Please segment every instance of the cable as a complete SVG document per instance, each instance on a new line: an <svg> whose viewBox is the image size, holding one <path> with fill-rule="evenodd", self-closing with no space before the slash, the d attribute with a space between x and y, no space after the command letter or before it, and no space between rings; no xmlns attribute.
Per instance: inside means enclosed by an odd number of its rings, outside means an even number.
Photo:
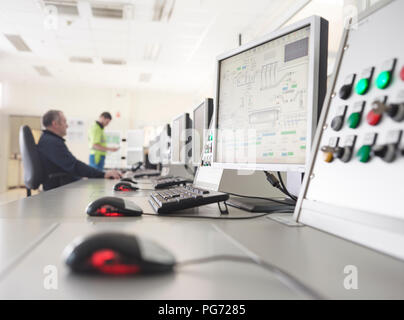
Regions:
<svg viewBox="0 0 404 320"><path fill-rule="evenodd" d="M297 201L297 197L291 194L290 194L285 185L281 176L281 173L278 171L277 173L278 177L283 189L289 197L296 201Z"/></svg>
<svg viewBox="0 0 404 320"><path fill-rule="evenodd" d="M183 267L188 265L206 263L220 261L229 261L254 264L261 267L275 274L281 281L285 283L290 287L304 294L309 296L313 299L323 299L323 297L315 291L308 287L295 277L284 270L272 264L261 259L254 260L248 257L229 255L218 255L207 257L194 259L182 261L177 263L176 266Z"/></svg>
<svg viewBox="0 0 404 320"><path fill-rule="evenodd" d="M257 215L249 216L236 217L220 216L214 217L216 216L207 216L189 215L167 214L161 214L143 213L143 215L157 216L160 217L170 217L191 218L201 219L226 220L244 220L257 218L261 217L266 216L273 213L265 213ZM291 209L280 209L275 211L277 212L275 213L291 213L295 212Z"/></svg>
<svg viewBox="0 0 404 320"><path fill-rule="evenodd" d="M188 172L189 173L193 176L195 176L195 172L193 171L192 170L186 163L184 166L185 168Z"/></svg>
<svg viewBox="0 0 404 320"><path fill-rule="evenodd" d="M297 198L289 193L287 190L282 187L283 186L283 180L282 182L282 186L279 180L271 173L267 172L269 171L264 171L265 174L268 181L272 186L276 188L289 197L295 202L297 201ZM280 177L280 174L279 175Z"/></svg>
<svg viewBox="0 0 404 320"><path fill-rule="evenodd" d="M226 192L227 194L235 196L248 198L262 200L271 201L277 203L283 204L289 206L295 206L295 204L290 203L280 200L279 200L272 198L259 197L255 196L250 196L238 194L234 193Z"/></svg>

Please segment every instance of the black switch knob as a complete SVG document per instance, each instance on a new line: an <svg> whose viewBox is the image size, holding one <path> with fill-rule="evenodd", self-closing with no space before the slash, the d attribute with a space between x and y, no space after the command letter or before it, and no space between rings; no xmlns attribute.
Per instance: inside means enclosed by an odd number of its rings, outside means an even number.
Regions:
<svg viewBox="0 0 404 320"><path fill-rule="evenodd" d="M404 104L402 103L400 104L391 104L387 107L386 112L394 121L399 122L403 120L404 120Z"/></svg>
<svg viewBox="0 0 404 320"><path fill-rule="evenodd" d="M336 147L334 150L334 157L339 159L343 162L345 162L345 163L350 161L352 157L352 149L353 148L345 146L347 147Z"/></svg>
<svg viewBox="0 0 404 320"><path fill-rule="evenodd" d="M392 144L384 144L386 145L382 145L374 146L372 149L372 154L377 157L379 157L384 161L389 163L394 161L396 157L396 145Z"/></svg>
<svg viewBox="0 0 404 320"><path fill-rule="evenodd" d="M339 97L344 100L348 99L350 97L352 90L352 84L346 84L342 86L339 91Z"/></svg>
<svg viewBox="0 0 404 320"><path fill-rule="evenodd" d="M333 118L331 122L331 128L336 131L342 130L340 129L342 128L344 121L344 117L342 116L337 116Z"/></svg>

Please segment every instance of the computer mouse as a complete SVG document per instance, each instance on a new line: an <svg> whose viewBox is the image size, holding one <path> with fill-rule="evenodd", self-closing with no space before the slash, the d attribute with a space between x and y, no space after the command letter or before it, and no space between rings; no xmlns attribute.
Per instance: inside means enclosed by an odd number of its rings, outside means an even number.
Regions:
<svg viewBox="0 0 404 320"><path fill-rule="evenodd" d="M137 182L131 178L121 178L120 181L122 181L129 182L133 184L137 184Z"/></svg>
<svg viewBox="0 0 404 320"><path fill-rule="evenodd" d="M134 191L138 190L138 187L134 186L136 185L132 183L127 181L121 181L117 183L116 183L113 188L116 191L124 191L122 192Z"/></svg>
<svg viewBox="0 0 404 320"><path fill-rule="evenodd" d="M88 205L86 209L86 213L91 216L96 216L100 217L105 216L111 217L126 216L138 216L142 215L143 211L140 207L130 200L117 197L106 196L93 201Z"/></svg>
<svg viewBox="0 0 404 320"><path fill-rule="evenodd" d="M65 262L73 272L84 273L90 273L110 275L131 275L143 273L160 273L172 271L176 261L172 253L155 242L141 237L124 233L112 232L101 232L86 237L77 239L67 246L64 252Z"/></svg>

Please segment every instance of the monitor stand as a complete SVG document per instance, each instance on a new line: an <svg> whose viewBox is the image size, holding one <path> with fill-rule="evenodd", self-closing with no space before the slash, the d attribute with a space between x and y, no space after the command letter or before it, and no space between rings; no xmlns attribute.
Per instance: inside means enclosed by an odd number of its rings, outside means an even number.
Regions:
<svg viewBox="0 0 404 320"><path fill-rule="evenodd" d="M262 179L259 175L264 173L260 172L254 180L255 184L249 188L248 193L244 192L239 192L237 193L266 198L270 198L287 203L284 204L273 201L262 199L239 197L232 196L226 203L231 206L251 212L273 213L274 212L290 212L294 210L295 201L285 196L276 189L270 185L267 181ZM289 192L294 195L298 195L302 181L302 174L298 172L286 172L286 186ZM265 194L262 194L263 186L259 186L258 180L259 179L260 183L265 183ZM243 184L248 183L246 177L237 179L242 179L239 183ZM274 189L268 192L267 188ZM233 183L235 178L233 177Z"/></svg>
<svg viewBox="0 0 404 320"><path fill-rule="evenodd" d="M230 206L234 207L251 212L255 212L268 213L288 211L289 212L293 211L295 202L288 198L278 198L273 200L279 200L288 204L283 204L272 201L262 199L246 198L236 197L232 196L226 203Z"/></svg>

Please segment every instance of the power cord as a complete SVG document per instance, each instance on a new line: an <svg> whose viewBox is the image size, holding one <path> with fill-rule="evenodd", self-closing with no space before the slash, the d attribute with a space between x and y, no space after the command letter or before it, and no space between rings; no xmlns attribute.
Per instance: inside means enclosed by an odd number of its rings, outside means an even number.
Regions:
<svg viewBox="0 0 404 320"><path fill-rule="evenodd" d="M161 214L143 213L143 215L155 216L162 217L167 217L188 218L202 219L223 220L245 220L258 218L266 216L273 213L265 213L257 215L253 215L236 217L230 217L226 214L224 214L220 216L205 216L191 215L171 214L173 213L165 214ZM294 211L292 208L290 209L282 209L276 210L276 213L293 213Z"/></svg>
<svg viewBox="0 0 404 320"><path fill-rule="evenodd" d="M272 186L276 188L296 202L297 201L297 197L289 193L284 184L282 178L279 171L278 174L279 180L271 173L267 172L269 171L264 171L265 174L268 181Z"/></svg>
<svg viewBox="0 0 404 320"><path fill-rule="evenodd" d="M309 296L313 299L324 299L321 295L312 289L308 287L295 277L284 270L272 264L261 259L254 259L247 257L231 255L218 255L214 256L188 260L183 261L176 264L177 267L183 267L188 265L205 263L221 261L230 261L235 262L248 263L256 265L261 267L273 273L284 283L288 286L302 293L307 296Z"/></svg>

